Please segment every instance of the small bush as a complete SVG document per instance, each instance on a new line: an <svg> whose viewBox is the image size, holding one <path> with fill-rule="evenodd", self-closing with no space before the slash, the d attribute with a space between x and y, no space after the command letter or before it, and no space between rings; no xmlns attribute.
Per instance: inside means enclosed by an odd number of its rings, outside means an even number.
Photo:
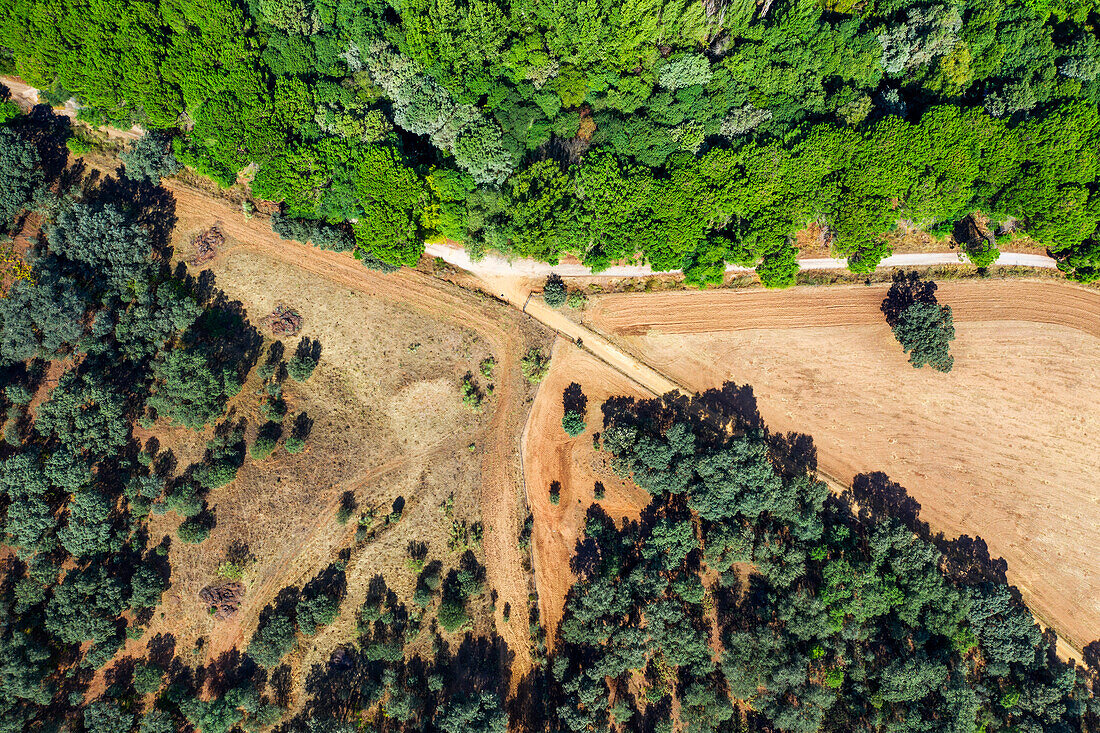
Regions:
<svg viewBox="0 0 1100 733"><path fill-rule="evenodd" d="M296 455L302 452L305 447L305 441L298 437L290 436L284 442L284 448L289 455Z"/></svg>
<svg viewBox="0 0 1100 733"><path fill-rule="evenodd" d="M216 572L220 576L230 580L240 580L243 576L246 567L244 563L234 562L236 561L228 560L219 565Z"/></svg>
<svg viewBox="0 0 1100 733"><path fill-rule="evenodd" d="M210 535L210 528L206 523L194 518L185 521L178 527L177 534L180 540L189 544L198 544L204 541Z"/></svg>
<svg viewBox="0 0 1100 733"><path fill-rule="evenodd" d="M585 294L579 291L574 291L569 294L567 300L567 304L570 308L577 309L583 308L587 302L587 298Z"/></svg>
<svg viewBox="0 0 1100 733"><path fill-rule="evenodd" d="M910 363L916 368L920 368L926 364L941 372L950 372L953 365L953 358L949 352L950 344L955 338L952 313L949 306L941 306L937 304L918 301L909 306L901 315L893 330L895 336L909 357Z"/></svg>
<svg viewBox="0 0 1100 733"><path fill-rule="evenodd" d="M567 290L565 285L560 276L552 273L547 279L543 289L543 297L544 301L548 306L556 308L561 306L566 302L567 294Z"/></svg>
<svg viewBox="0 0 1100 733"><path fill-rule="evenodd" d="M135 665L133 673L133 683L137 692L144 695L157 691L163 683L164 672L158 665L147 662Z"/></svg>
<svg viewBox="0 0 1100 733"><path fill-rule="evenodd" d="M766 248L759 263L756 267L756 272L762 283L769 288L784 288L792 286L796 283L799 266L797 261L798 249L784 239L780 239Z"/></svg>
<svg viewBox="0 0 1100 733"><path fill-rule="evenodd" d="M200 485L207 489L215 489L226 485L234 480L237 474L238 468L236 465L227 461L222 461L209 465L203 465L197 470L195 475Z"/></svg>
<svg viewBox="0 0 1100 733"><path fill-rule="evenodd" d="M281 614L277 614L270 617L255 633L247 648L247 653L260 664L266 668L270 669L277 666L294 645L295 637L295 627L288 617Z"/></svg>
<svg viewBox="0 0 1100 733"><path fill-rule="evenodd" d="M74 135L66 140L66 146L71 153L75 155L82 155L93 150L95 146L91 141L81 136Z"/></svg>
<svg viewBox="0 0 1100 733"><path fill-rule="evenodd" d="M336 515L336 521L341 525L346 524L358 508L353 492L347 491L342 496L340 506Z"/></svg>
<svg viewBox="0 0 1100 733"><path fill-rule="evenodd" d="M484 395L474 380L472 374L468 373L464 378L461 387L463 395L463 403L467 408L476 413L480 413L483 408L483 404L485 399Z"/></svg>
<svg viewBox="0 0 1100 733"><path fill-rule="evenodd" d="M545 356L540 350L532 348L526 353L521 360L521 364L522 372L527 381L534 383L540 382L544 379L549 368L550 360L549 356Z"/></svg>
<svg viewBox="0 0 1100 733"><path fill-rule="evenodd" d="M261 406L260 411L261 418L267 421L278 422L282 420L287 413L287 405L285 401L280 398L266 400Z"/></svg>
<svg viewBox="0 0 1100 733"><path fill-rule="evenodd" d="M560 496L561 486L559 482L555 481L550 484L549 497L551 504L556 506L560 504Z"/></svg>
<svg viewBox="0 0 1100 733"><path fill-rule="evenodd" d="M460 599L454 598L444 599L440 606L438 617L440 625L448 632L454 632L470 621L470 617L467 613L464 602Z"/></svg>
<svg viewBox="0 0 1100 733"><path fill-rule="evenodd" d="M33 393L26 386L19 384L10 384L4 388L5 395L13 405L24 406L28 405L31 401L33 397Z"/></svg>
<svg viewBox="0 0 1100 733"><path fill-rule="evenodd" d="M892 254L892 248L884 241L872 241L861 246L847 258L847 267L851 272L859 274L869 274L876 270L882 259Z"/></svg>
<svg viewBox="0 0 1100 733"><path fill-rule="evenodd" d="M530 548L532 531L533 531L533 516L529 513L520 532L517 543L518 549L525 551Z"/></svg>
<svg viewBox="0 0 1100 733"><path fill-rule="evenodd" d="M1000 250L992 241L984 240L980 243L970 244L965 247L966 256L972 264L979 268L986 268L993 264L1000 256Z"/></svg>
<svg viewBox="0 0 1100 733"><path fill-rule="evenodd" d="M571 437L576 437L585 431L586 427L585 417L582 413L575 411L567 411L562 418L562 425L565 432Z"/></svg>
<svg viewBox="0 0 1100 733"><path fill-rule="evenodd" d="M255 461L263 460L270 456L274 450L277 444L276 439L269 435L259 435L249 448L249 454Z"/></svg>
<svg viewBox="0 0 1100 733"><path fill-rule="evenodd" d="M132 143L128 150L122 153L120 157L125 166L125 175L132 180L145 180L157 185L163 176L177 173L182 166L172 152L171 141L161 133L150 132Z"/></svg>
<svg viewBox="0 0 1100 733"><path fill-rule="evenodd" d="M304 382L311 376L317 366L317 362L311 356L299 355L290 359L287 365L287 371L290 377L298 382Z"/></svg>
<svg viewBox="0 0 1100 733"><path fill-rule="evenodd" d="M483 377L487 379L491 379L496 365L495 359L491 356L483 360L480 364L480 372Z"/></svg>

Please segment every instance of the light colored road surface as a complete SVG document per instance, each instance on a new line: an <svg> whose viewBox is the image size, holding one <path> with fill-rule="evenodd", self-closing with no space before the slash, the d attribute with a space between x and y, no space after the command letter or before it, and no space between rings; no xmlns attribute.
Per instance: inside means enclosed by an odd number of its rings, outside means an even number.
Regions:
<svg viewBox="0 0 1100 733"><path fill-rule="evenodd" d="M442 244L427 244L425 253L433 257L438 257L455 266L479 275L501 276L544 277L552 273L565 277L641 277L659 274L678 274L681 270L655 271L650 266L613 266L599 273L594 273L582 264L566 264L552 265L528 259L508 260L498 255L488 254L479 261L473 261L464 249ZM965 256L959 253L917 253L895 255L882 259L881 267L912 267L957 264L966 262ZM1057 264L1055 260L1044 255L1017 253L1002 253L995 264L1001 266L1021 266L1041 268L1056 268ZM799 265L802 270L819 270L844 269L848 266L845 258L820 258L816 259L799 259ZM753 268L727 265L726 272L752 272Z"/></svg>
<svg viewBox="0 0 1100 733"><path fill-rule="evenodd" d="M541 300L531 299L524 308L524 312L586 349L637 383L658 396L677 391L689 394L685 389L642 362L624 352L605 338L594 331L567 318L559 311L546 306Z"/></svg>
<svg viewBox="0 0 1100 733"><path fill-rule="evenodd" d="M8 87L11 93L11 100L25 111L29 111L36 105L40 103L39 96L39 90L25 83L17 77L7 76L0 76L0 83ZM107 133L107 137L127 140L132 140L140 137L144 134L144 130L136 125L129 130L123 130L112 127L99 128ZM56 113L74 119L81 106L74 99L70 98L63 106L53 108Z"/></svg>

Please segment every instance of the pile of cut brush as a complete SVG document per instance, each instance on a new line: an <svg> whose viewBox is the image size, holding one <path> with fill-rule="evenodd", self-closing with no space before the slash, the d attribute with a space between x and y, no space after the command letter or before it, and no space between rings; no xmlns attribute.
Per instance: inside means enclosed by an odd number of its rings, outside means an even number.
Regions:
<svg viewBox="0 0 1100 733"><path fill-rule="evenodd" d="M196 253L193 259L193 264L197 265L202 264L214 258L217 252L217 248L221 246L224 242L224 236L216 225L203 233L195 236L191 241Z"/></svg>
<svg viewBox="0 0 1100 733"><path fill-rule="evenodd" d="M283 305L278 305L271 314L264 319L264 323L275 336L288 336L296 334L300 330L303 319L301 315L292 309Z"/></svg>

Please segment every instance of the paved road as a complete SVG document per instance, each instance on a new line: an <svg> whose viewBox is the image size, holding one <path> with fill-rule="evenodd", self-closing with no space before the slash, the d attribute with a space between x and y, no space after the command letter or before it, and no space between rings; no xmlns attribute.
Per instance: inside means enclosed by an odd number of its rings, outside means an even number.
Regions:
<svg viewBox="0 0 1100 733"><path fill-rule="evenodd" d="M459 268L481 275L494 275L542 277L555 273L563 277L585 277L594 275L590 269L581 264L566 264L552 265L528 259L515 259L510 261L498 255L488 254L479 261L472 261L464 249L442 244L428 244L425 251L429 256L438 257ZM879 266L887 267L910 267L955 264L967 261L960 253L922 253L893 255L884 259ZM1056 268L1056 261L1044 255L1016 253L1002 253L995 264L1003 266L1022 266L1042 268ZM636 277L680 272L679 270L655 271L650 266L613 266L597 274L609 277ZM820 258L816 259L799 259L801 270L817 270L846 269L847 261L843 258ZM752 272L753 268L727 265L726 272Z"/></svg>

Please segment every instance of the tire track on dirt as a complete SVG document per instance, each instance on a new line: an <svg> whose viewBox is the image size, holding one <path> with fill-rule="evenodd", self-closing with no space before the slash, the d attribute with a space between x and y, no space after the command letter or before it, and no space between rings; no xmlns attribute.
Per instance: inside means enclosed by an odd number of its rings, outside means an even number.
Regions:
<svg viewBox="0 0 1100 733"><path fill-rule="evenodd" d="M278 557L276 567L260 585L250 588L245 601L231 623L217 629L218 633L211 636L212 655L217 655L244 643L244 629L255 629L262 611L279 590L291 585L298 585L316 570L315 564L304 564L295 569L291 568L292 563L317 547L317 532L333 522L342 499L337 497L317 509L315 515L316 521L308 531L309 540L304 544L288 545ZM453 439L437 444L430 448L401 456L370 469L363 474L341 484L342 490L356 493L375 481L408 465L447 451L460 449L460 439ZM354 526L350 524L330 550L341 547Z"/></svg>

